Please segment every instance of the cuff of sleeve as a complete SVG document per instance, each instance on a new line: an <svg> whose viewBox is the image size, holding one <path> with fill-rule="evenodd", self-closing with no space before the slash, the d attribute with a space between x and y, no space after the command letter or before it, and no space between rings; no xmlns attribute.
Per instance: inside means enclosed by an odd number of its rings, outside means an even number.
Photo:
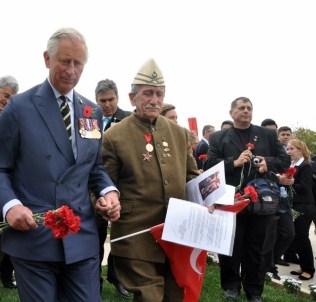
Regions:
<svg viewBox="0 0 316 302"><path fill-rule="evenodd" d="M110 186L104 189L100 192L100 196L103 196L111 191L116 191L120 197L120 192L118 191L116 187L112 186Z"/></svg>
<svg viewBox="0 0 316 302"><path fill-rule="evenodd" d="M10 201L5 204L2 211L3 217L4 222L5 220L7 212L14 206L17 205L22 205L22 204L18 199L14 199Z"/></svg>

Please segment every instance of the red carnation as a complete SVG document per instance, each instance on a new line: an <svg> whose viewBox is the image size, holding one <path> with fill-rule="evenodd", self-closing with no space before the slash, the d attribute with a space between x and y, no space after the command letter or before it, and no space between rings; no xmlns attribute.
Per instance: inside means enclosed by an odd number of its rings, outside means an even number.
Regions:
<svg viewBox="0 0 316 302"><path fill-rule="evenodd" d="M73 210L67 206L63 206L55 210L46 212L45 215L44 225L50 228L53 233L55 239L56 238L62 238L66 236L70 233L77 233L80 228L80 218L79 216L75 216Z"/></svg>
<svg viewBox="0 0 316 302"><path fill-rule="evenodd" d="M296 168L292 167L291 167L283 173L281 174L284 174L288 176L290 178L292 178L296 172L297 171Z"/></svg>
<svg viewBox="0 0 316 302"><path fill-rule="evenodd" d="M254 187L250 186L246 186L244 189L244 193L245 193L244 197L248 197L249 198L250 196L250 200L253 202L256 202L258 199L258 194Z"/></svg>
<svg viewBox="0 0 316 302"><path fill-rule="evenodd" d="M251 151L254 150L254 144L250 143L248 143L246 144L247 150Z"/></svg>
<svg viewBox="0 0 316 302"><path fill-rule="evenodd" d="M203 161L207 159L207 154L202 154L197 158L201 161Z"/></svg>

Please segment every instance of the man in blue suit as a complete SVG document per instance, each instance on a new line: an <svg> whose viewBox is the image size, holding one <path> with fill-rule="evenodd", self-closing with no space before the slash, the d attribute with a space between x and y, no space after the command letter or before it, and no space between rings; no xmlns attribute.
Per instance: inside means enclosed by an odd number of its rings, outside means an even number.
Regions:
<svg viewBox="0 0 316 302"><path fill-rule="evenodd" d="M5 219L12 226L2 234L2 247L4 252L10 255L13 263L21 301L70 302L68 301L96 302L101 301L99 278L99 244L94 211L89 196L89 189L97 196L96 209L105 220L116 221L120 216L120 206L117 190L103 168L101 153L101 137L102 113L100 108L73 90L79 80L89 54L84 37L77 30L70 28L61 28L50 37L44 56L46 66L49 70L48 79L43 83L13 97L0 118L0 219ZM79 233L69 235L62 239L54 239L50 229L36 223L33 214L45 212L67 204L81 218ZM64 106L69 107L69 122L66 126L59 105L64 101Z"/></svg>

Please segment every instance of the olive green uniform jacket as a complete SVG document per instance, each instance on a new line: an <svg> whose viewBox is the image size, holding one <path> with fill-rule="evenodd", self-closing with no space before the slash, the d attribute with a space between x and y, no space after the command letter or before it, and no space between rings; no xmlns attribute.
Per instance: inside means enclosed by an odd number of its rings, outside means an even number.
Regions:
<svg viewBox="0 0 316 302"><path fill-rule="evenodd" d="M111 225L111 239L147 229L158 224L164 223L169 199L173 197L185 200L185 183L199 175L189 139L188 130L161 116L157 118L155 125L146 120L140 118L134 111L131 116L126 118L103 134L103 159L106 170L120 191L121 213L120 219ZM165 256L162 250L152 237L151 233L147 232L136 236L118 241L111 244L111 253L115 256L154 262L165 262ZM152 153L147 151L145 134L152 134L150 143L153 147Z"/></svg>

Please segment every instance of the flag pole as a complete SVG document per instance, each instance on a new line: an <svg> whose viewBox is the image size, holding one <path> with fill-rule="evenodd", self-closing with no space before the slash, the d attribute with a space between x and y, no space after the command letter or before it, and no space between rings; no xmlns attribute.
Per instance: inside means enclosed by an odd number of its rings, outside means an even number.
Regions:
<svg viewBox="0 0 316 302"><path fill-rule="evenodd" d="M112 240L110 240L111 244L113 242L120 241L120 240L135 236L143 233L148 232L152 229L150 228L147 229L133 233L131 233L131 234L116 238Z"/></svg>

